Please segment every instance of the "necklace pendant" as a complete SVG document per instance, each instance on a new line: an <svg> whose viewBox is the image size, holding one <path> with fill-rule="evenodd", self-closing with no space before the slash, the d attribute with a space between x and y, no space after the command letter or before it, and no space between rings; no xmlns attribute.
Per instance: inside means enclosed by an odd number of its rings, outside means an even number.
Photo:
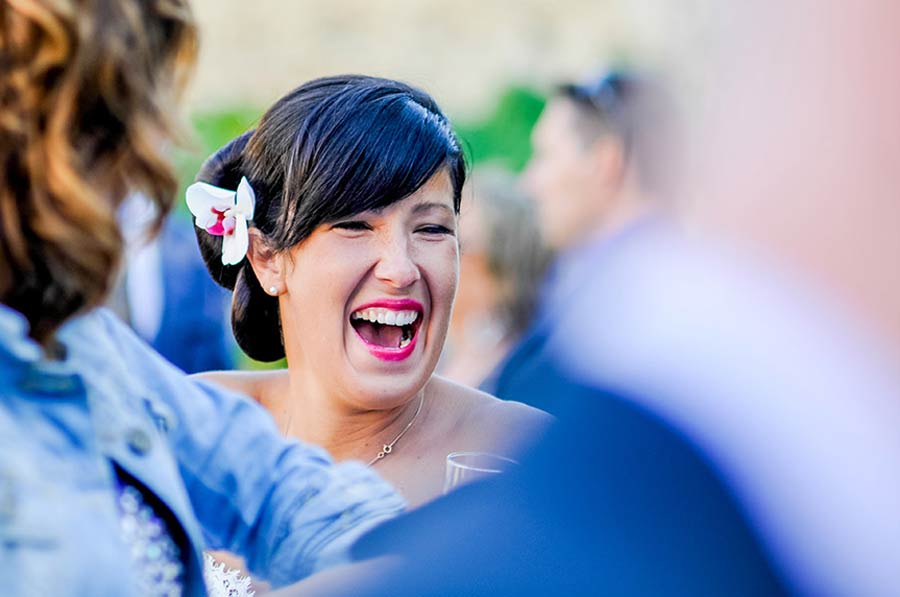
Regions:
<svg viewBox="0 0 900 597"><path fill-rule="evenodd" d="M379 461L391 453L394 445L400 440L413 424L421 411L424 400L424 393L422 393L419 400L419 403L412 418L398 435L388 444L384 444L381 451L369 462L368 466L372 466Z"/></svg>

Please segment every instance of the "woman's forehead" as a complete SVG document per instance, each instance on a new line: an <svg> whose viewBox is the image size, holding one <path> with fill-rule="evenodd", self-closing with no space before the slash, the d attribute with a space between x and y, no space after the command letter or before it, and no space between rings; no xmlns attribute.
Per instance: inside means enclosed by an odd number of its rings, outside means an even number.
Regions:
<svg viewBox="0 0 900 597"><path fill-rule="evenodd" d="M446 169L442 169L437 172L423 185L408 197L405 199L412 200L410 203L432 203L445 204L453 211L454 195L453 186L449 174Z"/></svg>
<svg viewBox="0 0 900 597"><path fill-rule="evenodd" d="M444 170L440 170L423 185L409 196L383 207L371 211L371 213L381 214L397 210L409 211L414 213L433 212L446 212L450 215L455 215L453 187L448 173Z"/></svg>

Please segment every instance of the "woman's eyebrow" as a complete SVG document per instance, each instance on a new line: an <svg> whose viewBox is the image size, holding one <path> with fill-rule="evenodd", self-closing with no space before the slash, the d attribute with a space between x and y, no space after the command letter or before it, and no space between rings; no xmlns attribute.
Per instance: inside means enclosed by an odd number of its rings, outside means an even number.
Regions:
<svg viewBox="0 0 900 597"><path fill-rule="evenodd" d="M433 209L440 209L449 212L452 216L454 213L453 209L447 204L442 202L423 202L417 204L412 210L414 214Z"/></svg>

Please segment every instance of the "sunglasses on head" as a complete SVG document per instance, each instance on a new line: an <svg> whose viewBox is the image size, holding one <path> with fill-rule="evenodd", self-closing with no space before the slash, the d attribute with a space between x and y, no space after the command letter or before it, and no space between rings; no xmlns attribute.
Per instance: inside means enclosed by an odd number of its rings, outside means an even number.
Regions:
<svg viewBox="0 0 900 597"><path fill-rule="evenodd" d="M609 115L616 112L623 100L628 79L626 74L613 70L602 77L586 83L574 84L569 87L571 95L591 105L604 115Z"/></svg>

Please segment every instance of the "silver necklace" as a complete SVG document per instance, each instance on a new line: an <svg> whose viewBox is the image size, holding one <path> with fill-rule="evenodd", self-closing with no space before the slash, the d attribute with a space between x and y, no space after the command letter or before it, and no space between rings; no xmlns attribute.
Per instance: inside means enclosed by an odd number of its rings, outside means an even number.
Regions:
<svg viewBox="0 0 900 597"><path fill-rule="evenodd" d="M411 427L420 413L424 400L424 393L423 391L420 400L416 410L412 418L398 435L390 442L383 445L382 449L368 464L370 467L391 453L396 442L402 438L403 436Z"/></svg>

